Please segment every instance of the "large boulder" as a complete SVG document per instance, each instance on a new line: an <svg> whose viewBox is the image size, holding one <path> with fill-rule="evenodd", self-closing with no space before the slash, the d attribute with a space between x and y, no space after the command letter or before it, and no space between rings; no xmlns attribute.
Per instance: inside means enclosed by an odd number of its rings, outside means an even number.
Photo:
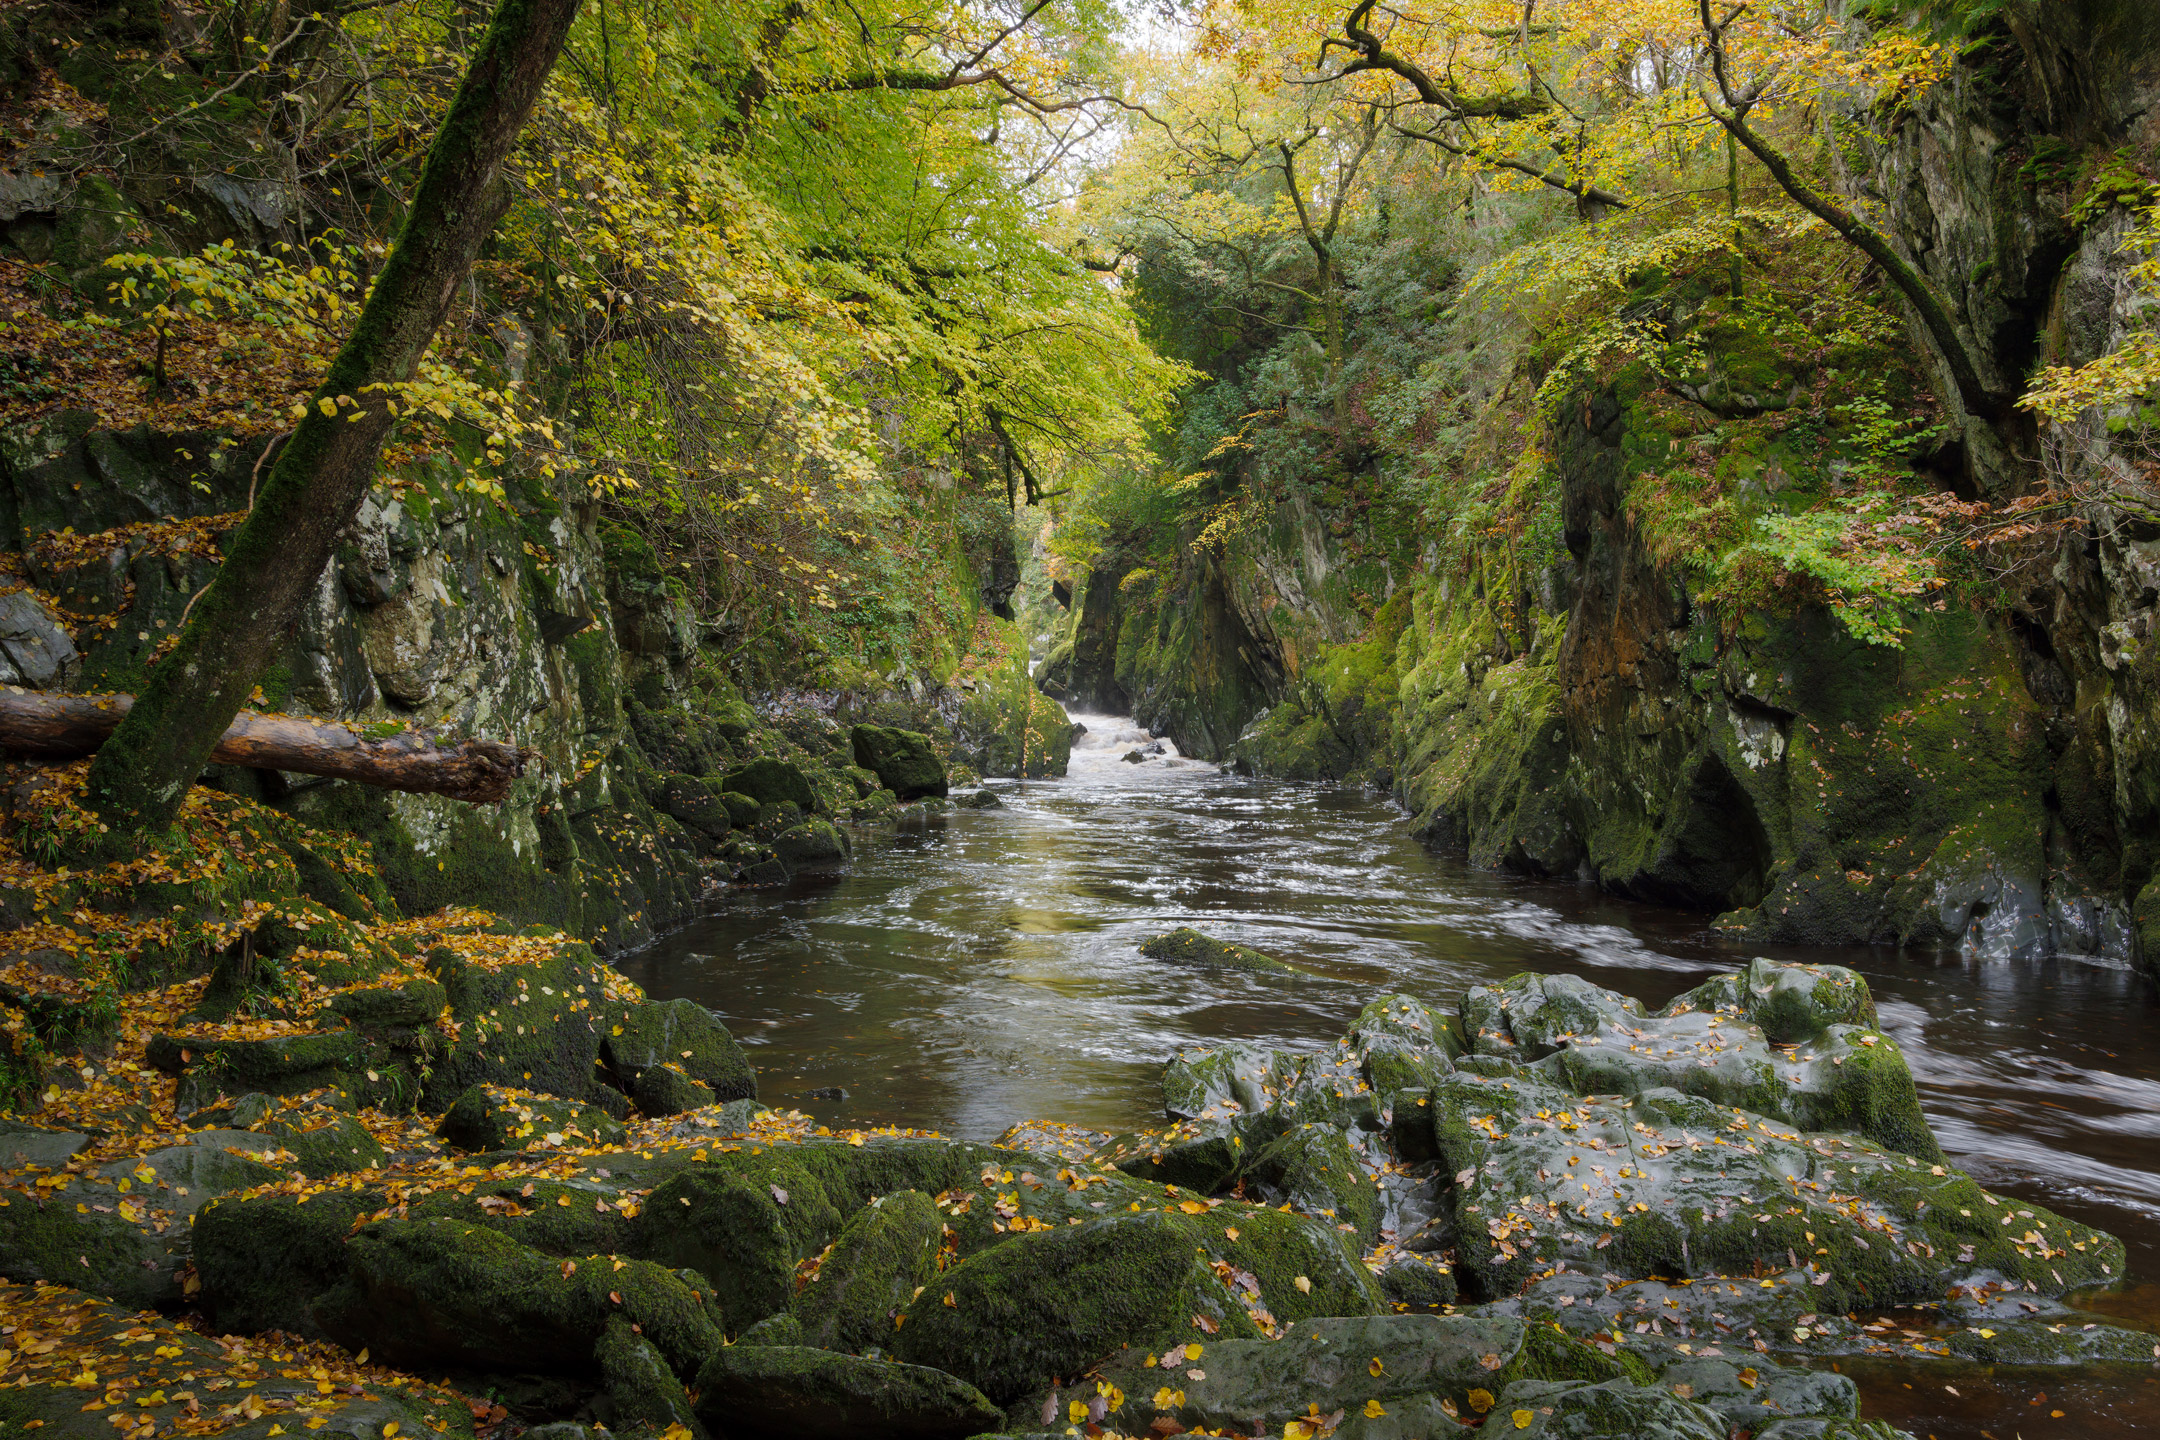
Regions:
<svg viewBox="0 0 2160 1440"><path fill-rule="evenodd" d="M998 1429L1004 1416L982 1393L950 1374L917 1365L861 1358L803 1346L759 1344L729 1346L710 1357L697 1375L698 1411L716 1431L745 1440L854 1440L874 1436L884 1440L958 1440Z"/></svg>
<svg viewBox="0 0 2160 1440"><path fill-rule="evenodd" d="M622 1125L602 1110L578 1102L500 1086L476 1085L460 1096L440 1122L437 1133L455 1147L469 1151L498 1151L548 1149L587 1149L620 1141L624 1133Z"/></svg>
<svg viewBox="0 0 2160 1440"><path fill-rule="evenodd" d="M1668 1089L1581 1097L1534 1069L1488 1062L1489 1076L1460 1070L1433 1089L1428 1106L1460 1276L1475 1296L1492 1299L1516 1293L1530 1276L1562 1264L1631 1278L1749 1274L1766 1265L1798 1275L1826 1312L1933 1300L1992 1271L2052 1294L2122 1274L2122 1242L2035 1207L2010 1207L1960 1174L1853 1136L1798 1133L1784 1122Z"/></svg>
<svg viewBox="0 0 2160 1440"><path fill-rule="evenodd" d="M685 997L670 1001L632 1003L610 1013L608 1031L600 1040L600 1054L631 1093L639 1075L651 1066L675 1065L691 1080L708 1087L716 1100L754 1099L758 1093L755 1075L742 1049L713 1013Z"/></svg>
<svg viewBox="0 0 2160 1440"><path fill-rule="evenodd" d="M1931 1162L1944 1157L1926 1124L1912 1076L1894 1039L1870 1027L1845 1022L1841 1017L1873 1014L1863 981L1838 967L1781 966L1759 959L1738 976L1723 977L1691 992L1661 1016L1646 1016L1633 1000L1570 976L1517 976L1499 986L1474 988L1463 1000L1464 1020L1485 1052L1534 1060L1580 1094L1633 1093L1664 1087L1789 1121L1803 1130L1849 1130ZM1770 1020L1787 1040L1773 1044L1754 1014Z"/></svg>
<svg viewBox="0 0 2160 1440"><path fill-rule="evenodd" d="M909 1189L875 1200L852 1215L792 1303L807 1345L852 1353L891 1347L896 1333L895 1320L920 1290L935 1278L945 1221L929 1195Z"/></svg>
<svg viewBox="0 0 2160 1440"><path fill-rule="evenodd" d="M1519 1319L1493 1316L1392 1315L1303 1321L1277 1341L1200 1341L1178 1347L1134 1347L1111 1358L1087 1381L1068 1392L1035 1395L1025 1409L1063 1427L1076 1400L1084 1411L1102 1396L1102 1426L1132 1436L1158 1433L1157 1420L1165 1417L1184 1429L1243 1435L1279 1435L1314 1406L1368 1419L1368 1405L1394 1420L1394 1427L1373 1433L1396 1435L1453 1434L1460 1428L1455 1416L1474 1417L1473 1391L1486 1397L1514 1377L1539 1372L1539 1351L1526 1346L1525 1324ZM1584 1350L1582 1362L1616 1375L1619 1368Z"/></svg>
<svg viewBox="0 0 2160 1440"><path fill-rule="evenodd" d="M761 757L725 773L720 782L720 790L723 797L729 794L742 795L765 805L789 802L808 812L816 807L815 793L808 778L798 765L772 757Z"/></svg>
<svg viewBox="0 0 2160 1440"><path fill-rule="evenodd" d="M442 1218L367 1224L347 1242L348 1279L320 1300L315 1310L324 1330L350 1348L364 1347L397 1363L438 1368L446 1364L493 1371L589 1374L599 1369L595 1351L611 1318L622 1317L660 1351L676 1374L691 1373L723 1340L696 1292L670 1271L650 1262L601 1254L560 1261L490 1230Z"/></svg>
<svg viewBox="0 0 2160 1440"><path fill-rule="evenodd" d="M60 1286L0 1284L0 1307L8 1315L12 1356L8 1385L0 1388L0 1425L9 1434L33 1433L58 1440L112 1440L121 1435L218 1433L241 1440L260 1440L273 1433L343 1437L470 1435L472 1422L465 1397L419 1380L393 1377L336 1360L335 1385L315 1378L325 1373L312 1356L306 1367L273 1364L260 1349L255 1360L236 1342L215 1340L131 1305L108 1303ZM102 1389L85 1390L87 1373L104 1385L123 1388L127 1427L115 1427L120 1410L101 1401ZM205 1402L212 1386L232 1397L223 1413Z"/></svg>
<svg viewBox="0 0 2160 1440"><path fill-rule="evenodd" d="M1059 1379L1076 1377L1102 1358L1133 1344L1157 1348L1218 1338L1259 1338L1262 1333L1239 1299L1199 1253L1193 1230L1171 1215L1127 1213L1069 1227L1027 1232L991 1247L947 1271L909 1306L892 1348L901 1360L948 1370L1003 1404Z"/></svg>
<svg viewBox="0 0 2160 1440"><path fill-rule="evenodd" d="M903 800L948 794L949 782L945 768L926 736L918 732L859 723L851 732L856 765L874 773L882 786Z"/></svg>

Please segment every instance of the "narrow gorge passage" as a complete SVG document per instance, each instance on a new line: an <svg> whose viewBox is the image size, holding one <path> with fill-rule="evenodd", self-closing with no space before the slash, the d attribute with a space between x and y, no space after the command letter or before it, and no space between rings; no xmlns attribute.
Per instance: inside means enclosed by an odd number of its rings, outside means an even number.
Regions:
<svg viewBox="0 0 2160 1440"><path fill-rule="evenodd" d="M714 1009L748 1048L766 1098L838 1125L898 1124L987 1141L1021 1119L1051 1119L1114 1133L1162 1124L1160 1066L1179 1050L1236 1039L1306 1051L1326 1048L1374 995L1396 989L1447 1007L1467 988L1523 971L1575 974L1656 1006L1752 954L1861 971L1915 1072L1929 1121L1953 1162L1992 1190L2033 1201L2123 1237L2131 1254L2129 1287L2097 1301L2115 1321L2160 1329L2160 1040L2152 988L2137 972L2071 961L1977 961L1884 949L1737 949L1706 934L1701 916L1628 904L1570 884L1532 883L1467 869L1412 842L1396 808L1364 792L1241 778L1167 751L1133 764L1122 758L1148 743L1129 721L1087 714L1068 777L1002 787L1003 808L922 815L890 845L865 846L848 873L735 896L723 910L620 963L655 998L689 997ZM1999 1390L1981 1374L1921 1393L1896 1363L1844 1361L1862 1382L1867 1414L1938 1439L2160 1434L2160 1390L2147 1375L2024 1373ZM1137 954L1140 941L1186 922L1309 968L1320 978L1286 983L1165 965Z"/></svg>

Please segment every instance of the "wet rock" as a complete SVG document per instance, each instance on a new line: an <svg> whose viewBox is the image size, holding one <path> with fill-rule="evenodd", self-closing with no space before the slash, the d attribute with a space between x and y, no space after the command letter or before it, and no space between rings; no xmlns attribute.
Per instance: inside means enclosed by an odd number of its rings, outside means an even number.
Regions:
<svg viewBox="0 0 2160 1440"><path fill-rule="evenodd" d="M1135 749L1124 754L1121 758L1121 762L1137 765L1143 763L1146 757L1141 750Z"/></svg>
<svg viewBox="0 0 2160 1440"><path fill-rule="evenodd" d="M852 1440L871 1435L899 1440L960 1440L999 1427L1004 1416L981 1392L949 1374L919 1365L867 1359L812 1348L775 1345L736 1346L716 1352L697 1373L698 1411L717 1431L749 1440Z"/></svg>
<svg viewBox="0 0 2160 1440"><path fill-rule="evenodd" d="M1371 1175L1359 1162L1341 1128L1324 1125L1302 1125L1279 1137L1247 1160L1239 1173L1259 1187L1261 1197L1274 1204L1288 1203L1299 1211L1352 1227L1369 1240L1378 1226Z"/></svg>
<svg viewBox="0 0 2160 1440"><path fill-rule="evenodd" d="M609 1317L594 1352L617 1428L648 1426L662 1434L680 1426L695 1440L705 1440L706 1430L693 1408L681 1382L660 1350L633 1328L631 1323L619 1315Z"/></svg>
<svg viewBox="0 0 2160 1440"><path fill-rule="evenodd" d="M1463 1000L1464 1022L1485 1052L1531 1059L1579 1093L1635 1094L1662 1086L1776 1117L1808 1130L1850 1130L1932 1162L1943 1156L1926 1124L1911 1074L1896 1043L1882 1032L1826 1017L1873 1010L1859 977L1757 961L1742 973L1701 986L1661 1016L1645 1016L1635 1001L1573 977L1518 976L1499 987L1476 987ZM1797 1040L1775 1047L1746 1013L1750 1005Z"/></svg>
<svg viewBox="0 0 2160 1440"><path fill-rule="evenodd" d="M815 1088L805 1092L805 1098L817 1100L844 1101L849 1098L849 1093L844 1086L828 1086Z"/></svg>
<svg viewBox="0 0 2160 1440"><path fill-rule="evenodd" d="M858 723L851 734L855 764L873 772L883 787L892 790L901 801L948 794L949 782L945 768L925 735L914 731Z"/></svg>
<svg viewBox="0 0 2160 1440"><path fill-rule="evenodd" d="M338 1437L380 1436L390 1423L406 1434L463 1433L471 1423L462 1396L416 1381L320 1388L306 1369L284 1366L241 1367L229 1346L131 1305L111 1303L60 1287L35 1287L0 1282L0 1305L9 1317L16 1355L9 1385L0 1391L0 1423L12 1433L27 1432L73 1440L111 1440L119 1431L110 1423L114 1410L86 1411L99 1392L86 1393L77 1377L87 1372L126 1390L129 1421L163 1434L179 1434L208 1420L226 1435L259 1440L273 1428ZM248 1415L218 1416L200 1398L211 1386L247 1401ZM33 1336L49 1347L40 1355L22 1349ZM245 1381L246 1389L228 1388L235 1379Z"/></svg>
<svg viewBox="0 0 2160 1440"><path fill-rule="evenodd" d="M1786 1045L1819 1037L1834 1025L1875 1026L1877 1013L1864 978L1843 966L1783 964L1759 957L1740 970L1714 979L1677 998L1664 1013L1670 1017L1695 1011L1735 1011L1759 1027L1770 1044Z"/></svg>
<svg viewBox="0 0 2160 1440"><path fill-rule="evenodd" d="M1452 1267L1431 1255L1407 1250L1391 1250L1374 1273L1382 1292L1395 1305L1412 1310L1435 1310L1454 1304L1458 1296L1458 1287Z"/></svg>
<svg viewBox="0 0 2160 1440"><path fill-rule="evenodd" d="M80 656L70 636L32 590L22 589L0 596L0 683L40 690L68 688L80 669Z"/></svg>
<svg viewBox="0 0 2160 1440"><path fill-rule="evenodd" d="M1520 1434L1532 1440L1610 1440L1616 1436L1635 1440L1729 1440L1731 1433L1720 1414L1661 1388L1644 1388L1621 1379L1588 1385L1532 1380L1517 1381L1501 1392L1491 1411L1507 1434Z"/></svg>
<svg viewBox="0 0 2160 1440"><path fill-rule="evenodd" d="M813 818L790 828L775 836L771 847L781 861L793 869L823 868L845 863L851 850L846 836L829 821Z"/></svg>
<svg viewBox="0 0 2160 1440"><path fill-rule="evenodd" d="M1782 1259L1829 1311L1934 1299L1990 1270L2016 1276L2048 1294L2122 1273L2121 1242L2046 1212L2000 1224L2017 1210L1956 1172L1843 1135L1804 1135L1773 1119L1661 1088L1633 1098L1578 1096L1531 1069L1496 1078L1457 1071L1432 1091L1430 1111L1458 1239L1458 1272L1471 1293L1489 1298L1514 1293L1531 1274L1562 1262L1632 1277L1743 1274Z"/></svg>
<svg viewBox="0 0 2160 1440"><path fill-rule="evenodd" d="M919 1290L935 1279L944 1220L930 1196L910 1189L879 1198L850 1217L806 1285L794 1298L792 1313L801 1320L803 1344L852 1353L891 1348L896 1334L895 1320Z"/></svg>
<svg viewBox="0 0 2160 1440"><path fill-rule="evenodd" d="M19 1281L41 1280L65 1285L133 1307L172 1303L180 1297L179 1276L190 1256L190 1221L205 1202L220 1193L283 1180L287 1172L267 1162L281 1149L277 1139L242 1131L209 1131L183 1143L105 1165L62 1184L0 1194L0 1274ZM254 1153L235 1153L230 1147L244 1147Z"/></svg>
<svg viewBox="0 0 2160 1440"><path fill-rule="evenodd" d="M1135 1347L1110 1358L1096 1373L1117 1391L1122 1403L1104 1407L1103 1426L1136 1436L1150 1433L1157 1416L1166 1416L1184 1427L1245 1435L1282 1433L1286 1422L1308 1415L1311 1405L1345 1412L1336 1434L1428 1435L1458 1430L1454 1414L1473 1415L1472 1391L1489 1393L1532 1367L1522 1323L1508 1318L1390 1315L1301 1322L1276 1341L1202 1341L1181 1348ZM1376 1403L1393 1423L1386 1429L1366 1429L1368 1403ZM1086 1403L1100 1392L1085 1380L1067 1394ZM1040 1391L1014 1413L1034 1414L1036 1401L1051 1398Z"/></svg>
<svg viewBox="0 0 2160 1440"><path fill-rule="evenodd" d="M1124 1215L1014 1236L950 1268L909 1307L893 1348L901 1360L947 1369L1002 1404L1061 1378L1076 1376L1100 1359L1130 1344L1160 1347L1217 1338L1260 1338L1257 1325L1209 1266L1195 1255L1192 1230L1166 1215Z"/></svg>
<svg viewBox="0 0 2160 1440"><path fill-rule="evenodd" d="M953 797L952 802L955 808L974 809L990 809L1003 808L1003 803L996 792L985 789L977 789Z"/></svg>
<svg viewBox="0 0 2160 1440"><path fill-rule="evenodd" d="M686 998L663 1002L641 1002L624 1007L611 1014L607 1035L600 1041L600 1055L625 1082L632 1082L646 1069L663 1063L676 1065L691 1079L708 1086L719 1101L756 1098L756 1077L744 1053L725 1026L707 1009Z"/></svg>
<svg viewBox="0 0 2160 1440"><path fill-rule="evenodd" d="M815 808L815 795L807 777L799 766L776 758L763 757L727 772L721 779L722 794L739 794L763 804L790 802L808 811Z"/></svg>
<svg viewBox="0 0 2160 1440"><path fill-rule="evenodd" d="M13 1121L0 1121L0 1172L11 1172L33 1167L48 1170L58 1168L89 1142L89 1137L80 1133L39 1128Z"/></svg>
<svg viewBox="0 0 2160 1440"><path fill-rule="evenodd" d="M585 1148L618 1142L624 1134L621 1124L595 1107L525 1091L483 1084L467 1090L445 1115L436 1132L452 1145L468 1151L497 1151L562 1148Z"/></svg>
<svg viewBox="0 0 2160 1440"><path fill-rule="evenodd" d="M1238 970L1273 975L1298 975L1306 972L1254 949L1213 939L1190 927L1182 927L1178 930L1150 938L1139 946L1140 953L1150 958L1209 968Z"/></svg>
<svg viewBox="0 0 2160 1440"><path fill-rule="evenodd" d="M590 1374L596 1367L595 1349L612 1317L632 1322L677 1373L691 1373L722 1341L696 1294L669 1270L644 1260L618 1260L603 1253L561 1262L499 1234L446 1219L378 1222L364 1227L347 1242L348 1279L321 1300L316 1310L324 1330L351 1348L363 1347L406 1364L437 1367L447 1364L497 1371Z"/></svg>
<svg viewBox="0 0 2160 1440"><path fill-rule="evenodd" d="M643 1067L630 1083L630 1096L647 1117L658 1117L685 1114L714 1104L717 1097L713 1088L691 1078L681 1065L672 1061Z"/></svg>
<svg viewBox="0 0 2160 1440"><path fill-rule="evenodd" d="M717 782L678 773L664 776L655 801L656 807L694 831L712 840L723 839L735 825L734 817Z"/></svg>

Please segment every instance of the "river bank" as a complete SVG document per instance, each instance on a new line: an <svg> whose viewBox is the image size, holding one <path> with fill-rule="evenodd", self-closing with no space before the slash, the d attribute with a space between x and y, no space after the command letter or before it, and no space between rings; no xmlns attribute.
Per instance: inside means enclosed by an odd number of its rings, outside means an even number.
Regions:
<svg viewBox="0 0 2160 1440"><path fill-rule="evenodd" d="M2080 1387L2137 1434L2155 1337L2064 1306L2096 1290L2138 1327L2137 1263L2107 1225L1971 1178L1939 1149L1894 1027L1862 978L1834 964L1682 960L1619 931L1489 904L1485 957L1468 968L1443 936L1482 901L1433 895L1399 858L1400 830L1356 795L1244 781L1096 727L1064 780L1005 785L998 807L905 806L845 874L747 893L712 925L778 913L765 931L801 974L741 974L721 1016L677 992L701 972L648 950L612 970L567 934L464 910L401 918L360 851L237 797L202 793L181 849L112 874L53 871L21 847L42 832L18 813L9 877L58 954L18 956L8 981L46 980L13 1054L42 1084L0 1185L0 1268L15 1326L3 1418L75 1435L349 1433L624 1435L1254 1434L1416 1437L1483 1423L1534 1435L1769 1436L1975 1434L2010 1417L2040 1436L2025 1389ZM841 1100L784 1065L760 993L854 1013L871 1045L920 1057L877 1076L826 1034ZM1187 917L1238 940L1272 924L1312 935L1281 978L1143 959L1135 941ZM895 980L928 923L984 989L876 984L826 964L803 910L824 901L860 947L875 935ZM1647 1005L1572 975L1476 975L1539 925L1641 981ZM55 978L97 958L129 966L115 1017L70 1002ZM237 906L232 944L195 970L174 907ZM1104 1068L1041 1070L982 1023L996 1009L1042 1053L1072 1044ZM1938 1401L1986 1396L1967 1424ZM1153 1024L1118 1010L1154 995Z"/></svg>

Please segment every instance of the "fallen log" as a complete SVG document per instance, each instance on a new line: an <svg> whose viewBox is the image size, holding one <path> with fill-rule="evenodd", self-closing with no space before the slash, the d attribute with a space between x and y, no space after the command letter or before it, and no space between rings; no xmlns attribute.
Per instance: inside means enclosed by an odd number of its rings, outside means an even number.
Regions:
<svg viewBox="0 0 2160 1440"><path fill-rule="evenodd" d="M377 735L342 722L295 716L242 712L222 735L210 758L213 762L321 776L406 792L436 794L474 804L499 803L507 797L511 784L537 756L537 752L499 741L472 738L443 744L416 730ZM44 758L77 758L95 753L135 703L131 695L67 696L0 687L0 751Z"/></svg>

